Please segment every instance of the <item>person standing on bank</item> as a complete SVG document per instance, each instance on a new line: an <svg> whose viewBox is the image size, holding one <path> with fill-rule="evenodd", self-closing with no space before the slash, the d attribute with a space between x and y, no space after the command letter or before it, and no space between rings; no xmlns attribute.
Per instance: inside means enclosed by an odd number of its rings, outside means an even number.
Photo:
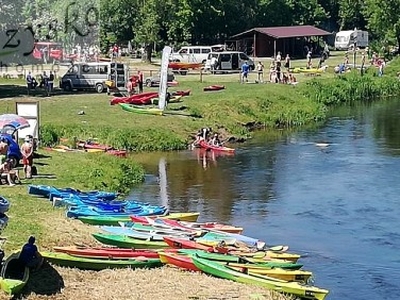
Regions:
<svg viewBox="0 0 400 300"><path fill-rule="evenodd" d="M25 174L25 178L27 179L31 179L32 177L33 156L34 149L33 144L30 138L26 136L24 143L21 147L21 152L23 159L23 169Z"/></svg>
<svg viewBox="0 0 400 300"><path fill-rule="evenodd" d="M249 66L247 61L245 61L241 68L241 83L248 82L248 76L249 70Z"/></svg>
<svg viewBox="0 0 400 300"><path fill-rule="evenodd" d="M30 90L33 89L33 78L30 71L29 71L27 76L26 77L26 81L28 93L28 95L30 94Z"/></svg>
<svg viewBox="0 0 400 300"><path fill-rule="evenodd" d="M290 67L290 57L288 53L285 58L285 62L284 67L288 70Z"/></svg>
<svg viewBox="0 0 400 300"><path fill-rule="evenodd" d="M257 77L258 83L263 83L264 81L264 66L261 61L259 61L256 68L257 70Z"/></svg>
<svg viewBox="0 0 400 300"><path fill-rule="evenodd" d="M53 90L54 84L54 75L52 71L50 71L48 83L47 88L48 96L50 96Z"/></svg>
<svg viewBox="0 0 400 300"><path fill-rule="evenodd" d="M139 69L138 74L138 82L139 94L143 93L143 85L144 77L143 79L143 74Z"/></svg>

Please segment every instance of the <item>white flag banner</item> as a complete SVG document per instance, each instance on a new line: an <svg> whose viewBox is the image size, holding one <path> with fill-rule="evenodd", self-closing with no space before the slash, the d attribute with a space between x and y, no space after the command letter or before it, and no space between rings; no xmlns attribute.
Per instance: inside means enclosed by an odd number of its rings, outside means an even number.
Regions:
<svg viewBox="0 0 400 300"><path fill-rule="evenodd" d="M168 69L169 59L172 49L171 47L167 46L165 46L163 50L162 56L161 69L160 77L159 92L159 109L164 110L166 105L166 99L168 83Z"/></svg>

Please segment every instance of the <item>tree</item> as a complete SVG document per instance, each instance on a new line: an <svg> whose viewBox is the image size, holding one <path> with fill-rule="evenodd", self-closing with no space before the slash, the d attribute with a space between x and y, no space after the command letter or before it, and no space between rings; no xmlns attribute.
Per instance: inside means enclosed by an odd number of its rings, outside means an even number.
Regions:
<svg viewBox="0 0 400 300"><path fill-rule="evenodd" d="M364 0L340 0L339 12L340 24L340 30L347 30L356 28L359 29L365 29L366 23L364 17L362 13L363 12Z"/></svg>
<svg viewBox="0 0 400 300"><path fill-rule="evenodd" d="M400 0L365 0L365 6L363 11L365 17L368 22L368 28L377 36L381 37L382 40L386 40L395 39L399 48L400 46Z"/></svg>

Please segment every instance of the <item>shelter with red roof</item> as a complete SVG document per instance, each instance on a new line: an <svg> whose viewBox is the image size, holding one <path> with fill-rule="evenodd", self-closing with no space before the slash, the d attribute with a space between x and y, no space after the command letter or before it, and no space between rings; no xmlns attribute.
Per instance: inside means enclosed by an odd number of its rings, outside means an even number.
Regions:
<svg viewBox="0 0 400 300"><path fill-rule="evenodd" d="M246 52L255 57L275 57L279 50L283 55L289 54L292 57L304 56L304 49L313 43L316 43L322 39L332 34L331 33L311 25L302 25L300 26L268 27L256 27L241 33L236 34L229 39L228 44L234 44L236 50Z"/></svg>

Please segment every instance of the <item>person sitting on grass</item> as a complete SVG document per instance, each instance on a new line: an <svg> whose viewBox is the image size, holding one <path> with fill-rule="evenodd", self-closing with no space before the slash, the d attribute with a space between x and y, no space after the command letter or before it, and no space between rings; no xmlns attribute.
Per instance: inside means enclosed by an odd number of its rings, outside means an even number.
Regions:
<svg viewBox="0 0 400 300"><path fill-rule="evenodd" d="M30 236L27 243L22 247L19 257L19 260L27 266L27 267L36 271L40 269L43 263L44 259L41 254L40 254L36 245L35 244L35 238L34 236Z"/></svg>
<svg viewBox="0 0 400 300"><path fill-rule="evenodd" d="M222 145L222 144L219 138L217 133L216 132L213 136L213 137L210 142L210 145L216 147L221 147Z"/></svg>
<svg viewBox="0 0 400 300"><path fill-rule="evenodd" d="M11 159L7 159L6 162L1 165L0 166L0 173L1 175L6 174L7 178L7 181L10 186L14 186L17 183L21 183L19 175L18 170L16 170L12 169L12 161Z"/></svg>
<svg viewBox="0 0 400 300"><path fill-rule="evenodd" d="M7 155L9 144L6 138L2 138L0 142L0 164L1 164L5 163L7 156Z"/></svg>

